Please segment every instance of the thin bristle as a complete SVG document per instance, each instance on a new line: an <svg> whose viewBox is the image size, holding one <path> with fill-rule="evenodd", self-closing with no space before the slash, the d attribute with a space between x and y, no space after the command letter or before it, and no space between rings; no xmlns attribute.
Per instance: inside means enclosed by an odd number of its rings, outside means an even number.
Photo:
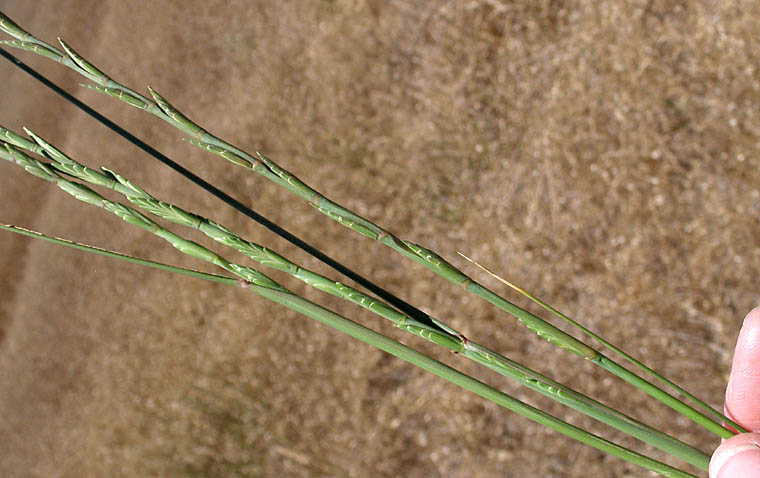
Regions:
<svg viewBox="0 0 760 478"><path fill-rule="evenodd" d="M472 259L467 256L461 252L457 251L458 254L484 271L496 279L504 284L526 296L530 296L527 292L515 285L509 281L501 277L494 272L483 265Z"/></svg>

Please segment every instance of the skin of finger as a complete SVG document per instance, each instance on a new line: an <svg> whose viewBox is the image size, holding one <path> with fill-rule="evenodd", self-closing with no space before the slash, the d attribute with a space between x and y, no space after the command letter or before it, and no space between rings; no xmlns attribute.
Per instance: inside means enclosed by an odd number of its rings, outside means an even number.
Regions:
<svg viewBox="0 0 760 478"><path fill-rule="evenodd" d="M723 442L713 453L709 468L709 478L760 478L760 433L747 433L735 436Z"/></svg>
<svg viewBox="0 0 760 478"><path fill-rule="evenodd" d="M725 410L730 417L748 430L756 432L760 431L760 308L756 308L747 315L739 335L733 361L731 374L726 394Z"/></svg>

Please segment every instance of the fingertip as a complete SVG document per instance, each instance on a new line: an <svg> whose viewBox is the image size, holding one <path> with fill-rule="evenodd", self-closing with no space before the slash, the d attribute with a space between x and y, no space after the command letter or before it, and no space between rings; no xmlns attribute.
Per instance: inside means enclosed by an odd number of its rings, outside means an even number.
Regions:
<svg viewBox="0 0 760 478"><path fill-rule="evenodd" d="M713 453L709 467L709 478L760 478L760 433L748 433L737 435L723 442Z"/></svg>
<svg viewBox="0 0 760 478"><path fill-rule="evenodd" d="M738 338L733 360L731 374L726 393L725 409L735 421L749 431L760 431L760 308L755 308L746 316Z"/></svg>
<svg viewBox="0 0 760 478"><path fill-rule="evenodd" d="M745 317L743 323L743 327L749 327L756 328L760 327L760 306L751 310Z"/></svg>

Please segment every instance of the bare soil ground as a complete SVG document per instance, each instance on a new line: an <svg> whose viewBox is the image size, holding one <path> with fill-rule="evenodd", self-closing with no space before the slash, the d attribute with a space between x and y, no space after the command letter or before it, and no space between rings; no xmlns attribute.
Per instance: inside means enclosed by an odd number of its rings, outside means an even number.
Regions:
<svg viewBox="0 0 760 478"><path fill-rule="evenodd" d="M457 257L462 250L567 312L719 407L742 315L757 305L760 256L760 81L760 4L750 1L656 1L606 2L561 0L389 1L21 1L4 0L2 10L48 42L60 36L118 80L137 89L150 84L210 130L244 148L259 149L327 195L403 236L432 248L495 288L500 287ZM621 477L650 475L543 428L316 323L244 291L149 270L3 233L0 237L0 475L10 477L190 476L505 477ZM543 342L503 313L320 215L275 186L183 143L174 129L116 101L77 87L80 77L44 59L19 52L21 58L151 144L333 256L480 341L710 451L718 444L712 437L651 400ZM2 124L16 130L26 125L88 165L104 165L130 177L151 192L214 219L318 270L335 275L122 141L4 61L0 64ZM198 267L165 244L3 162L0 166L0 221L175 264ZM273 273L293 290L428 352L547 410L627 444L634 443L465 362L392 329L376 318Z"/></svg>

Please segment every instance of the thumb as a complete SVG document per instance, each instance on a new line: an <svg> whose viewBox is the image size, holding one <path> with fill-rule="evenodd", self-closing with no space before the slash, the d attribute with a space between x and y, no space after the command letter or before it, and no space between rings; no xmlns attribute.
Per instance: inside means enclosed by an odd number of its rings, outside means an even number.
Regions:
<svg viewBox="0 0 760 478"><path fill-rule="evenodd" d="M756 308L746 316L738 338L733 360L730 378L726 393L725 411L728 416L747 430L760 433L760 308Z"/></svg>
<svg viewBox="0 0 760 478"><path fill-rule="evenodd" d="M712 456L709 468L709 478L760 478L760 433L746 433L734 436L723 442L715 451Z"/></svg>

